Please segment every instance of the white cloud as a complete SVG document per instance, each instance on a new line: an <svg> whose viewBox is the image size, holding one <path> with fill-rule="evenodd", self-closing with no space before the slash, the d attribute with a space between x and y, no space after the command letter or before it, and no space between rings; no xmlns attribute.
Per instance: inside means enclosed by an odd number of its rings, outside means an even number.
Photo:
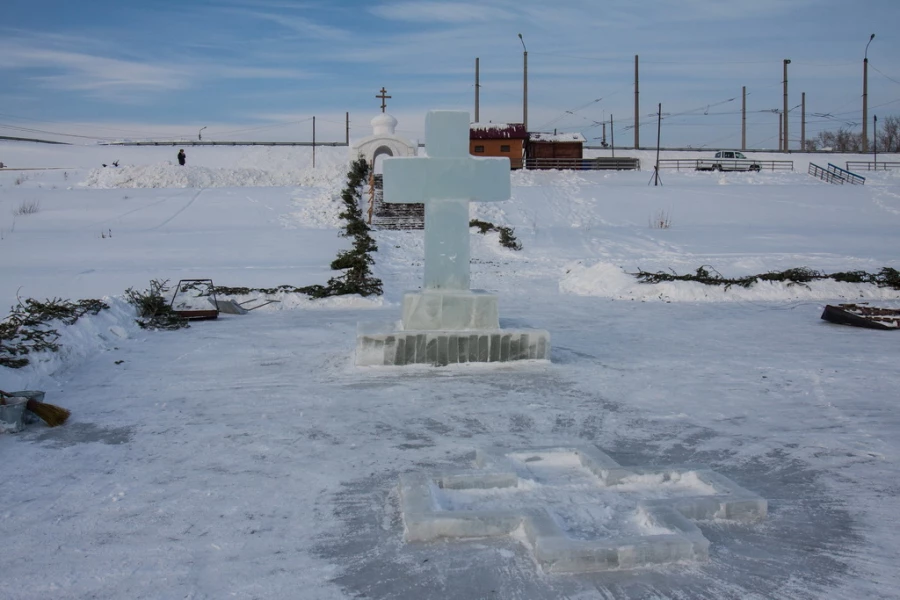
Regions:
<svg viewBox="0 0 900 600"><path fill-rule="evenodd" d="M274 23L309 38L326 41L345 41L351 39L352 35L349 31L320 23L304 17L286 15L277 13L246 10L235 10L234 12L253 18Z"/></svg>
<svg viewBox="0 0 900 600"><path fill-rule="evenodd" d="M188 89L201 83L219 79L272 79L289 80L308 79L315 76L310 72L294 68L220 64L203 61L185 62L177 65L155 62L114 58L118 51L110 45L93 44L90 53L65 49L69 45L83 46L75 37L35 35L28 38L11 39L0 42L0 70L23 70L29 80L46 89L84 93L88 95L108 100L138 102L144 100L140 94Z"/></svg>
<svg viewBox="0 0 900 600"><path fill-rule="evenodd" d="M308 79L314 77L314 74L297 69L266 67L228 66L217 66L219 65L205 68L198 66L198 69L203 68L207 76L214 76L223 78L238 79Z"/></svg>
<svg viewBox="0 0 900 600"><path fill-rule="evenodd" d="M700 19L709 20L733 21L758 17L774 17L790 12L796 12L809 9L818 4L823 4L822 0L792 0L788 2L784 0L755 0L751 2L722 2L718 0L680 0L676 3L662 1L660 7L673 19L681 21L687 21Z"/></svg>
<svg viewBox="0 0 900 600"><path fill-rule="evenodd" d="M45 87L61 90L115 93L153 90L164 91L186 88L190 83L190 71L182 67L154 64L62 49L47 48L47 40L37 39L30 40L14 39L0 42L0 69L28 69L32 80L42 82ZM35 72L43 69L56 72L49 73Z"/></svg>
<svg viewBox="0 0 900 600"><path fill-rule="evenodd" d="M512 20L516 16L508 10L500 8L471 3L445 2L398 2L381 5L373 8L369 11L382 19L399 21L422 22L463 23L477 21Z"/></svg>

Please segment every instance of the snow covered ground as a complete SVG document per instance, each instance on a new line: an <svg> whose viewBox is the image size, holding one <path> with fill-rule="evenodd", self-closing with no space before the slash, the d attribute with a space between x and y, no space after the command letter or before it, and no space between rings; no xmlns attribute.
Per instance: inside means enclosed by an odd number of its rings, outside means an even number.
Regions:
<svg viewBox="0 0 900 600"><path fill-rule="evenodd" d="M707 264L729 277L804 266L828 272L900 266L900 172L867 173L866 186L830 186L806 176L807 162L829 162L818 156L793 155L795 173L663 173L663 187L647 186L649 172L516 172L511 202L472 207L472 216L515 228L522 252L500 248L496 234L471 234L473 285L500 294L501 326L547 328L553 337L551 363L357 369L352 362L357 321L397 320L402 291L419 287L422 271L422 232L378 231L375 273L385 281L383 299L342 298L315 302L291 295L242 317L228 315L175 332L140 331L121 295L128 286L144 290L152 279L212 278L217 285L261 287L323 283L333 274L327 265L349 241L338 237L338 192L345 182L346 148L318 149L314 170L309 148L188 148L188 167L173 165L176 148L71 147L2 143L0 160L13 167L63 167L54 171L0 171L0 307L12 307L18 297L105 298L112 308L62 331L62 350L20 370L0 368L0 390L43 389L48 401L72 409L71 422L54 430L36 424L15 435L0 435L0 597L14 599L75 598L892 598L898 593L900 416L896 410L899 334L828 325L818 318L825 303L850 300L900 307L900 291L853 284L763 285L726 291L693 283L639 284L628 272L673 269L682 274ZM525 548L510 539L405 545L395 489L398 473L467 466L479 446L525 447L593 443L624 465L705 464L769 500L769 517L762 525L700 524L711 545L709 563L646 570L569 576L543 575ZM672 224L667 230L649 226L663 212ZM34 214L15 214L26 204L38 204Z"/></svg>

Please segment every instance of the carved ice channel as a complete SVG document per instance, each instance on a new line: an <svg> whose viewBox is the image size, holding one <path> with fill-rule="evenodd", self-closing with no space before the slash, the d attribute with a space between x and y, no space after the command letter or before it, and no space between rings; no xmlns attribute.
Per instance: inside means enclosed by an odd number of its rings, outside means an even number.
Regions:
<svg viewBox="0 0 900 600"><path fill-rule="evenodd" d="M638 568L650 565L708 559L709 542L693 521L721 519L752 524L767 515L767 501L729 479L703 466L634 467L621 465L593 446L569 446L511 451L495 449L476 451L475 469L401 475L399 485L405 540L412 542L511 535L528 547L545 572L566 573Z"/></svg>
<svg viewBox="0 0 900 600"><path fill-rule="evenodd" d="M602 538L672 534L673 530L654 523L638 507L639 501L715 495L718 490L703 481L693 472L654 473L629 475L614 485L607 485L595 474L582 464L577 454L560 452L536 452L532 453L512 453L507 456L519 479L515 486L480 489L442 489L433 483L432 494L439 511L513 511L523 513L534 510L546 510L556 524L569 538L583 540Z"/></svg>

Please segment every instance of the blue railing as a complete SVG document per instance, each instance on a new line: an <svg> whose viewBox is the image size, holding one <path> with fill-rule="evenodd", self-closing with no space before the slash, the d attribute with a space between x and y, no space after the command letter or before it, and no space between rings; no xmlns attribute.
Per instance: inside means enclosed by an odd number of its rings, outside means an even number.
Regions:
<svg viewBox="0 0 900 600"><path fill-rule="evenodd" d="M815 177L832 184L842 184L847 183L861 185L865 185L865 178L849 171L841 168L829 163L827 169L819 166L813 163L809 163L808 174Z"/></svg>
<svg viewBox="0 0 900 600"><path fill-rule="evenodd" d="M838 174L849 183L853 184L864 185L866 179L864 177L845 169L839 167L831 163L828 163L828 168L829 170Z"/></svg>

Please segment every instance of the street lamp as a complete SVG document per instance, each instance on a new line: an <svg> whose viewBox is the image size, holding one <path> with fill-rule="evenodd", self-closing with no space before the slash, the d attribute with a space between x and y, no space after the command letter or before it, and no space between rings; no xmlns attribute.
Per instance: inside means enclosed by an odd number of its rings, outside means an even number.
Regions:
<svg viewBox="0 0 900 600"><path fill-rule="evenodd" d="M784 122L783 127L783 146L782 150L786 152L788 151L788 84L787 66L791 63L791 59L784 59L783 64L783 72L784 70L783 81L784 94L783 103L783 118Z"/></svg>
<svg viewBox="0 0 900 600"><path fill-rule="evenodd" d="M863 125L862 134L862 148L863 152L866 152L868 148L867 127L867 77L868 65L867 52L868 48L876 34L872 33L866 46L864 54L863 92L863 108L862 121Z"/></svg>
<svg viewBox="0 0 900 600"><path fill-rule="evenodd" d="M204 126L198 132L198 141L202 141L202 131L208 127Z"/></svg>
<svg viewBox="0 0 900 600"><path fill-rule="evenodd" d="M527 57L527 51L522 34L520 32L518 36L523 46L523 58L524 62L523 81L523 123L526 133L528 129L528 91L527 82L528 84L527 69L528 64Z"/></svg>

